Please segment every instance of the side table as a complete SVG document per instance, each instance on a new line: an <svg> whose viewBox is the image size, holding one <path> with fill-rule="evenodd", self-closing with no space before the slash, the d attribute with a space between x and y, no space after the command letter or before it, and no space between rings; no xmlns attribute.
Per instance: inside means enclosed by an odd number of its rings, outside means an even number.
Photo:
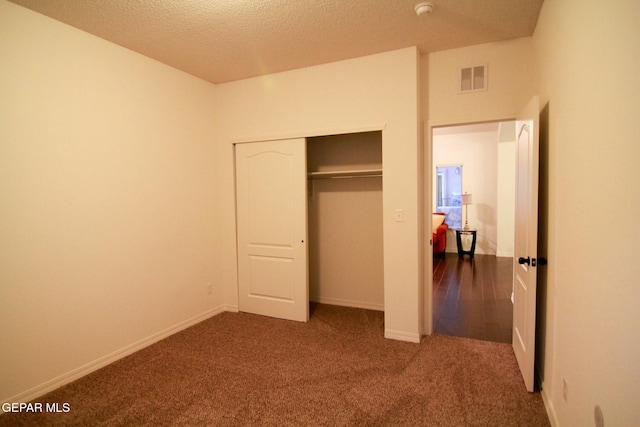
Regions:
<svg viewBox="0 0 640 427"><path fill-rule="evenodd" d="M464 255L469 255L472 260L474 257L475 249L477 234L477 229L461 229L457 228L453 230L455 230L456 234L456 241L458 254L459 258L463 258ZM461 239L461 235L472 235L472 243L469 251L464 251L463 248Z"/></svg>

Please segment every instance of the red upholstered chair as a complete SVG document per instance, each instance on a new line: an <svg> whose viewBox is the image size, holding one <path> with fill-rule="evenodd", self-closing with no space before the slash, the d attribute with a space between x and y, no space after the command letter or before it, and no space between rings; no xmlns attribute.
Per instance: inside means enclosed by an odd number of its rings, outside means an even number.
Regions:
<svg viewBox="0 0 640 427"><path fill-rule="evenodd" d="M433 247L433 251L434 255L439 255L444 257L446 249L447 235L447 231L449 227L445 220L445 213L438 212L434 212L432 216L432 229Z"/></svg>

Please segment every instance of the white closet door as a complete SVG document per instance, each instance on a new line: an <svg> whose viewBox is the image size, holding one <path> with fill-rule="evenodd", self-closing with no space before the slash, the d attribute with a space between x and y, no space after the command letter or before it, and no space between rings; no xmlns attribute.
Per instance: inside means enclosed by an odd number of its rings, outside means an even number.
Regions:
<svg viewBox="0 0 640 427"><path fill-rule="evenodd" d="M306 139L285 140L249 143L236 145L236 180L239 293L239 311L298 321L307 321L309 317L308 288L307 217Z"/></svg>

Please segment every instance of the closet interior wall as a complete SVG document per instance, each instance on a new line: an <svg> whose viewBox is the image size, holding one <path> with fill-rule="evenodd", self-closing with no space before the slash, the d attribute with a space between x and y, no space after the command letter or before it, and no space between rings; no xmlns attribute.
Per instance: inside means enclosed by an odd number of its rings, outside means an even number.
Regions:
<svg viewBox="0 0 640 427"><path fill-rule="evenodd" d="M307 138L307 169L309 177L308 231L309 235L309 293L311 301L330 304L380 310L384 310L382 188L382 131L368 132Z"/></svg>

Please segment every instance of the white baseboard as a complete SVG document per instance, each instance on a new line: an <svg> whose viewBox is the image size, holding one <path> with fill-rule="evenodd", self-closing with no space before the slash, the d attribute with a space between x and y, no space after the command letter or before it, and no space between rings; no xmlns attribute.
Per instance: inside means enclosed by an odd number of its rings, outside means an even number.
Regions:
<svg viewBox="0 0 640 427"><path fill-rule="evenodd" d="M221 313L222 311L238 313L239 312L239 308L238 305L222 305L222 306L218 308L222 308Z"/></svg>
<svg viewBox="0 0 640 427"><path fill-rule="evenodd" d="M415 343L420 343L421 339L421 335L401 331L397 331L385 329L384 336L385 338L390 339Z"/></svg>
<svg viewBox="0 0 640 427"><path fill-rule="evenodd" d="M234 311L232 306L221 305L163 330L138 341L61 375L2 401L2 403L24 402L28 402L60 387L78 379L114 362L153 344L167 337L225 311Z"/></svg>
<svg viewBox="0 0 640 427"><path fill-rule="evenodd" d="M513 257L513 251L497 251L496 254L497 257Z"/></svg>
<svg viewBox="0 0 640 427"><path fill-rule="evenodd" d="M541 387L541 395L550 423L552 427L558 427L559 423L557 419L557 416L555 412L554 407L546 390L543 384Z"/></svg>
<svg viewBox="0 0 640 427"><path fill-rule="evenodd" d="M309 301L324 304L342 306L349 307L366 309L380 311L384 311L384 305L375 303L332 298L313 296L309 296Z"/></svg>

